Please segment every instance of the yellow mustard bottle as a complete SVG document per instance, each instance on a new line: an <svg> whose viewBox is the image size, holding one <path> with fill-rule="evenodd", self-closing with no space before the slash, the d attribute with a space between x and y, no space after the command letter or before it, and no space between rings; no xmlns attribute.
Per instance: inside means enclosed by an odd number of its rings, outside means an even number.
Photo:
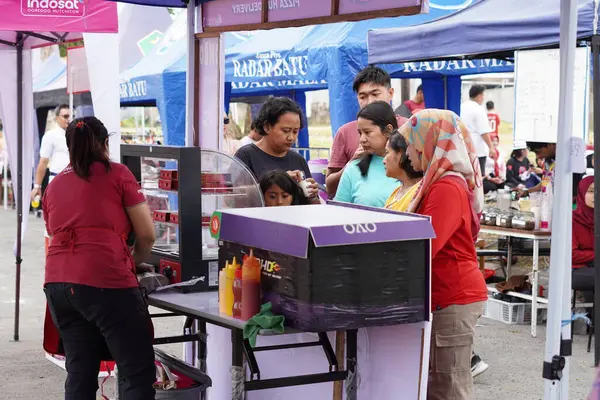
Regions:
<svg viewBox="0 0 600 400"><path fill-rule="evenodd" d="M225 314L231 316L233 315L234 294L233 289L233 284L235 276L235 271L241 267L237 262L236 258L234 257L231 263L225 267L225 282L226 282L224 291L225 309Z"/></svg>
<svg viewBox="0 0 600 400"><path fill-rule="evenodd" d="M229 267L229 262L226 261L225 267L219 272L219 283L218 287L219 297L219 313L226 313L227 308L226 307L226 291L227 281L226 272Z"/></svg>

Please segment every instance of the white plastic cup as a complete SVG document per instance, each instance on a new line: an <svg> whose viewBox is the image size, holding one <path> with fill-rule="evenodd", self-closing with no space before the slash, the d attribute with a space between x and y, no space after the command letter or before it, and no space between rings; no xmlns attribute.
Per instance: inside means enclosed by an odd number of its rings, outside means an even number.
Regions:
<svg viewBox="0 0 600 400"><path fill-rule="evenodd" d="M541 215L541 210L539 206L534 206L532 207L531 208L531 212L533 212L535 221L535 230L539 230L540 229Z"/></svg>
<svg viewBox="0 0 600 400"><path fill-rule="evenodd" d="M39 208L41 199L40 195L36 195L32 201L31 204L34 209L35 209Z"/></svg>
<svg viewBox="0 0 600 400"><path fill-rule="evenodd" d="M299 185L303 192L306 197L309 198L310 196L309 191L309 187L310 182L306 180L301 180L303 181L299 182Z"/></svg>

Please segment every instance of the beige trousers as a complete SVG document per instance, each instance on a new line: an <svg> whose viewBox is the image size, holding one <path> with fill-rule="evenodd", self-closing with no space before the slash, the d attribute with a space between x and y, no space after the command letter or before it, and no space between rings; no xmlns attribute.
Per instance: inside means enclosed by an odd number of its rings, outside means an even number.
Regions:
<svg viewBox="0 0 600 400"><path fill-rule="evenodd" d="M484 301L465 305L453 305L438 311L433 311L432 331L430 357L430 368L428 384L428 400L474 400L473 382L471 371L471 358L474 339L474 330L478 319L483 311Z"/></svg>

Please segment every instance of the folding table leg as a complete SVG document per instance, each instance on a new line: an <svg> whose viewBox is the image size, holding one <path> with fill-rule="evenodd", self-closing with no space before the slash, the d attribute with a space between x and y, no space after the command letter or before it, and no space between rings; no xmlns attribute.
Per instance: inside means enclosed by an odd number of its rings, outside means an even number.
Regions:
<svg viewBox="0 0 600 400"><path fill-rule="evenodd" d="M358 383L359 379L358 373L357 350L357 329L346 331L346 368L348 372L348 377L346 381L346 400L357 400Z"/></svg>
<svg viewBox="0 0 600 400"><path fill-rule="evenodd" d="M231 369L232 391L232 400L245 400L245 390L244 385L245 381L244 356L243 331L240 329L233 328L231 332L232 336L232 365Z"/></svg>
<svg viewBox="0 0 600 400"><path fill-rule="evenodd" d="M200 337L197 348L198 350L197 356L198 362L198 367L200 371L206 374L207 372L207 343L206 322L202 320L198 320L197 323L198 330L197 333ZM207 396L206 391L203 391L200 396L200 400L206 400Z"/></svg>
<svg viewBox="0 0 600 400"><path fill-rule="evenodd" d="M505 277L507 281L511 274L512 266L513 245L513 239L510 235L507 238L507 263L506 270L504 270Z"/></svg>
<svg viewBox="0 0 600 400"><path fill-rule="evenodd" d="M539 240L534 238L533 243L533 251L532 282L532 292L531 333L532 337L536 337L537 331L537 317L538 305L539 279L539 268L538 264L539 254Z"/></svg>

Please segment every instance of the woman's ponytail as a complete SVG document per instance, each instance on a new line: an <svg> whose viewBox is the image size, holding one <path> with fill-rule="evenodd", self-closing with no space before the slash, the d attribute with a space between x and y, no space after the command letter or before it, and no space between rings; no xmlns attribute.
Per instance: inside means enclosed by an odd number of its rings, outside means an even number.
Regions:
<svg viewBox="0 0 600 400"><path fill-rule="evenodd" d="M66 138L69 154L71 166L76 175L83 179L88 179L90 174L90 168L94 162L99 162L104 165L107 171L110 170L110 161L107 152L106 143L108 139L108 133L106 128L102 122L95 117L85 117L73 120L66 129Z"/></svg>

